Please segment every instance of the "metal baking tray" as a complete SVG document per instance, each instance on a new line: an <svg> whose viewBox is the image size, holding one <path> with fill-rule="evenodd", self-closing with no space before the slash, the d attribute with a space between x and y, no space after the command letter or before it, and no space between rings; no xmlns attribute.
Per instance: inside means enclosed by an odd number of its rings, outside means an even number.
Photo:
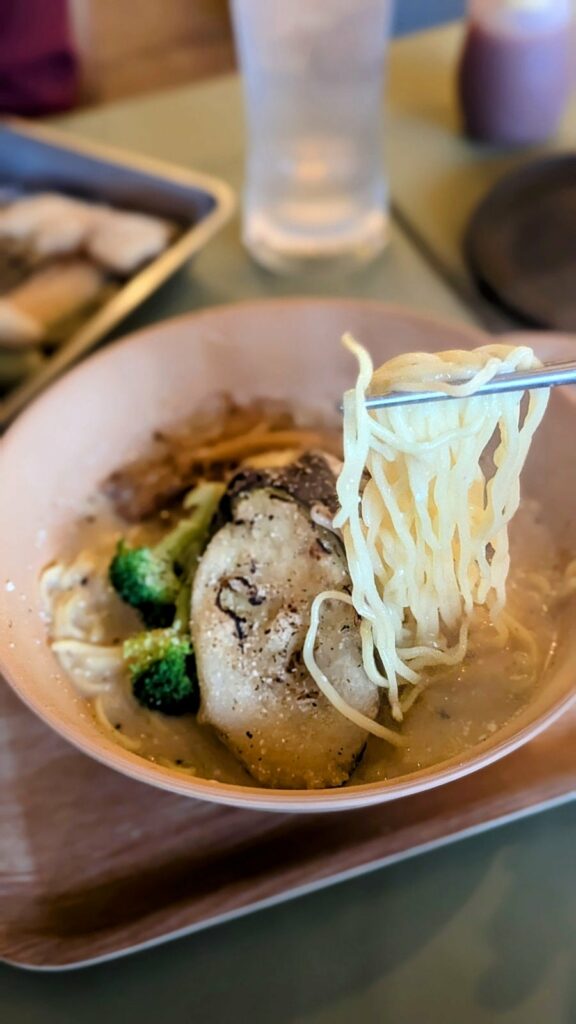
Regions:
<svg viewBox="0 0 576 1024"><path fill-rule="evenodd" d="M165 251L134 274L53 353L40 368L0 400L0 429L5 428L24 406L53 380L105 338L123 319L147 298L180 267L197 253L231 216L235 205L234 194L227 184L209 176L92 143L72 141L56 130L11 119L0 124L0 184L34 190L53 190L171 219L178 223L181 231Z"/></svg>

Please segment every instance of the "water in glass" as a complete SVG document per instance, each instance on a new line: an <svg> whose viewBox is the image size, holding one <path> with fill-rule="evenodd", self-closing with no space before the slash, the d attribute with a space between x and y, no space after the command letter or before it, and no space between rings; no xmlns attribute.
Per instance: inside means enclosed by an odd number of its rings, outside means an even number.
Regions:
<svg viewBox="0 0 576 1024"><path fill-rule="evenodd" d="M290 270L327 260L362 261L380 252L387 239L387 190L382 161L382 81L391 0L324 0L320 3L303 0L234 0L233 5L237 41L245 83L249 135L244 204L244 242L258 261L276 270Z"/></svg>

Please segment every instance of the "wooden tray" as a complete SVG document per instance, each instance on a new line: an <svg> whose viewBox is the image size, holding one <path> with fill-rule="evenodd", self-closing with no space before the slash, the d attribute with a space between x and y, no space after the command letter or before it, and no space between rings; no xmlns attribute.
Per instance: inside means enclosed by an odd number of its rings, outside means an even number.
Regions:
<svg viewBox="0 0 576 1024"><path fill-rule="evenodd" d="M422 795L363 810L322 815L278 815L231 809L185 799L133 782L91 761L53 734L24 707L0 679L0 958L26 967L61 969L121 955L335 882L561 802L576 797L576 708L529 746L481 772Z"/></svg>

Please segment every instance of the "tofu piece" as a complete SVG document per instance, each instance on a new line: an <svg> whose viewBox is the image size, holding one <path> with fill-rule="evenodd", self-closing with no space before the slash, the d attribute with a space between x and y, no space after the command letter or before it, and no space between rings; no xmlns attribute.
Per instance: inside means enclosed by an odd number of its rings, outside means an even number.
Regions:
<svg viewBox="0 0 576 1024"><path fill-rule="evenodd" d="M321 788L341 785L349 778L363 752L368 734L339 713L318 689L302 663L302 650L309 623L310 605L315 595L326 589L340 591L351 586L343 549L335 534L312 523L307 505L275 487L241 492L232 502L232 519L212 539L200 563L194 583L191 608L191 626L201 693L200 721L211 725L253 776L263 785L279 788ZM379 690L364 673L357 619L351 606L337 601L325 603L315 651L318 663L348 704L374 720L379 710Z"/></svg>

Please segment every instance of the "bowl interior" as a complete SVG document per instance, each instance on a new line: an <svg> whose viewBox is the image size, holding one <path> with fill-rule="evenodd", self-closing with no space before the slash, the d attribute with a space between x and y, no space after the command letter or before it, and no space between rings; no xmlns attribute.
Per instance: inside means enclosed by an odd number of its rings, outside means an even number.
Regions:
<svg viewBox="0 0 576 1024"><path fill-rule="evenodd" d="M574 690L571 662L576 656L576 634L562 627L555 665L525 711L497 733L461 757L399 779L339 790L312 792L267 791L185 777L148 762L118 746L100 733L48 648L40 608L37 579L42 567L69 545L79 511L85 511L104 476L144 448L153 430L173 423L190 413L201 398L225 389L242 401L259 395L293 400L301 405L332 407L354 376L354 363L338 342L343 331L350 330L370 349L377 364L402 351L471 347L486 340L480 332L374 303L288 300L246 304L208 311L162 324L97 354L63 379L29 409L3 439L0 449L0 669L29 706L70 741L110 766L149 783L192 796L265 809L322 810L358 806L404 795L457 777L486 764L524 742L557 716L570 703ZM524 493L544 498L543 515L567 551L576 551L576 462L569 451L576 424L576 399L565 391L555 394L533 446L523 479ZM545 359L570 358L573 344L568 337L531 335L529 341Z"/></svg>

